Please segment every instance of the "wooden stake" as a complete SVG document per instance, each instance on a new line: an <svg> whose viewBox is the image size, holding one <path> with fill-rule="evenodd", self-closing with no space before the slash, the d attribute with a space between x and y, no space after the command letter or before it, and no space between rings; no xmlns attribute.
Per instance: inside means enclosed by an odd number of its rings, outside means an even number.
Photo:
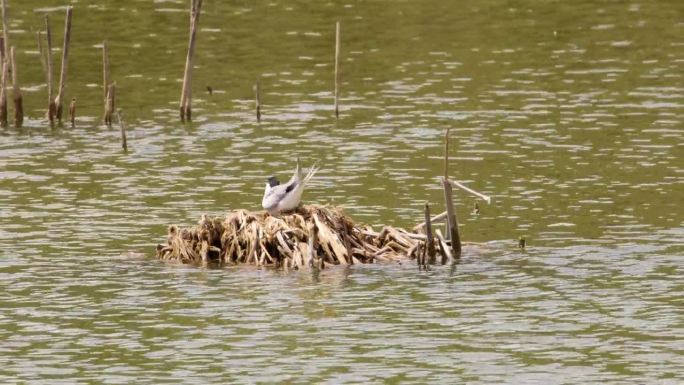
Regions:
<svg viewBox="0 0 684 385"><path fill-rule="evenodd" d="M316 247L316 231L315 226L309 226L309 237L307 246L308 250L308 254L307 256L309 264L309 267L317 269L319 268L319 264L317 260L317 254L315 249Z"/></svg>
<svg viewBox="0 0 684 385"><path fill-rule="evenodd" d="M67 67L68 52L71 33L72 15L73 6L68 6L66 10L66 14L64 38L62 53L62 57L59 87L57 97L55 98L56 112L56 116L59 121L62 119L64 91L65 87Z"/></svg>
<svg viewBox="0 0 684 385"><path fill-rule="evenodd" d="M180 105L179 105L181 121L191 120L191 83L193 60L195 44L198 22L201 10L202 0L191 0L190 34L183 81Z"/></svg>
<svg viewBox="0 0 684 385"><path fill-rule="evenodd" d="M105 124L109 127L111 127L113 122L113 116L115 109L115 93L116 81L108 85L107 92L107 101L105 105L105 109L104 120Z"/></svg>
<svg viewBox="0 0 684 385"><path fill-rule="evenodd" d="M429 205L426 201L425 206L425 221L426 225L425 227L425 231L427 238L426 242L427 244L427 253L429 257L428 262L430 265L435 263L436 252L434 244L433 234L432 229L430 213Z"/></svg>
<svg viewBox="0 0 684 385"><path fill-rule="evenodd" d="M257 121L260 122L261 117L261 113L260 92L260 83L258 78L255 85L255 105Z"/></svg>
<svg viewBox="0 0 684 385"><path fill-rule="evenodd" d="M23 124L24 115L23 110L23 100L21 92L19 85L17 73L17 69L15 55L15 48L13 45L10 49L9 62L10 60L10 66L12 73L13 95L14 107L14 121L15 127L21 127Z"/></svg>
<svg viewBox="0 0 684 385"><path fill-rule="evenodd" d="M126 130L124 122L122 118L122 110L118 108L117 113L117 117L121 130L122 147L125 153L128 151L127 145Z"/></svg>
<svg viewBox="0 0 684 385"><path fill-rule="evenodd" d="M0 92L0 123L4 128L8 123L7 98L7 87L9 79L9 71L10 61L8 57L9 53L9 43L8 30L9 32L7 17L6 0L1 0L2 26L2 51L0 54L0 60L2 64L0 84L2 88Z"/></svg>
<svg viewBox="0 0 684 385"><path fill-rule="evenodd" d="M461 244L456 213L453 205L452 188L451 184L448 179L442 178L441 179L444 191L445 203L447 211L447 229L451 243L453 254L456 258L460 257L461 251Z"/></svg>
<svg viewBox="0 0 684 385"><path fill-rule="evenodd" d="M334 100L335 114L336 118L339 118L339 67L340 45L340 24L339 20L336 24L335 54L335 61L334 74L335 78L334 89Z"/></svg>
<svg viewBox="0 0 684 385"><path fill-rule="evenodd" d="M444 140L444 179L448 179L448 172L449 152L449 134L450 130L451 129L447 128L445 133Z"/></svg>
<svg viewBox="0 0 684 385"><path fill-rule="evenodd" d="M5 53L10 53L9 36L9 26L6 5L6 0L1 0L2 14L2 21L3 35L2 33L3 41L3 48Z"/></svg>
<svg viewBox="0 0 684 385"><path fill-rule="evenodd" d="M56 114L56 106L55 101L53 98L53 80L52 57L52 36L49 17L47 14L45 17L46 33L46 37L47 49L45 55L45 59L47 70L46 80L47 84L48 100L48 118L51 125L53 125L55 120Z"/></svg>
<svg viewBox="0 0 684 385"><path fill-rule="evenodd" d="M9 76L9 67L6 63L6 58L4 46L4 38L0 37L2 41L0 45L0 113L0 126L6 127L8 123L7 96L7 84Z"/></svg>
<svg viewBox="0 0 684 385"><path fill-rule="evenodd" d="M443 236L440 230L436 229L435 231L436 237L438 240L442 257L441 263L442 265L446 264L449 259L454 259L452 254L447 245L446 241Z"/></svg>
<svg viewBox="0 0 684 385"><path fill-rule="evenodd" d="M108 97L107 96L108 91L108 87L110 83L109 60L108 55L108 45L106 40L104 40L102 48L103 70L103 103L106 109Z"/></svg>
<svg viewBox="0 0 684 385"><path fill-rule="evenodd" d="M72 128L76 127L75 126L75 122L76 102L76 98L72 98L69 108L69 113L71 125Z"/></svg>

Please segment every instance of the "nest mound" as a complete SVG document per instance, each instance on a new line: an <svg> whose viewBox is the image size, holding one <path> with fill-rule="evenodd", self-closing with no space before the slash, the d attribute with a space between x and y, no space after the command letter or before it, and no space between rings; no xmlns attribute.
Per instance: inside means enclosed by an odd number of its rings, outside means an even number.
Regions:
<svg viewBox="0 0 684 385"><path fill-rule="evenodd" d="M420 256L426 249L425 235L411 233L399 228L385 227L378 233L371 228L358 226L340 209L314 205L300 207L293 213L273 217L265 212L251 212L240 210L229 213L223 218L202 216L197 226L182 230L174 225L168 226L168 245L157 245L157 258L184 263L202 263L210 262L293 268L308 266L322 267L326 264L373 263L377 261L390 261Z"/></svg>

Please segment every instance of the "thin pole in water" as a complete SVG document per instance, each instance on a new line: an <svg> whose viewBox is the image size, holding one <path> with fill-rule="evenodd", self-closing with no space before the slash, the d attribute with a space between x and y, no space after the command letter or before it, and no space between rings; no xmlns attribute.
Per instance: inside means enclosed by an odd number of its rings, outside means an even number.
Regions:
<svg viewBox="0 0 684 385"><path fill-rule="evenodd" d="M23 109L23 100L21 90L19 86L15 53L15 48L13 45L10 49L9 62L10 60L10 67L12 71L13 97L14 105L14 121L15 127L21 127L23 123L24 116Z"/></svg>
<svg viewBox="0 0 684 385"><path fill-rule="evenodd" d="M461 251L461 244L456 214L453 203L452 186L448 178L449 154L449 135L450 129L447 127L444 138L444 175L441 179L444 191L445 204L447 213L447 236L451 243L454 257L456 258L460 257Z"/></svg>
<svg viewBox="0 0 684 385"><path fill-rule="evenodd" d="M450 130L448 127L445 132L444 139L444 178L448 180L449 153L449 136Z"/></svg>
<svg viewBox="0 0 684 385"><path fill-rule="evenodd" d="M72 98L69 108L69 116L71 124L71 127L73 128L75 127L75 123L76 103L76 98Z"/></svg>
<svg viewBox="0 0 684 385"><path fill-rule="evenodd" d="M190 30L190 34L183 81L181 96L180 107L179 105L181 121L191 120L191 84L193 60L196 36L198 23L202 2L202 0L191 0Z"/></svg>
<svg viewBox="0 0 684 385"><path fill-rule="evenodd" d="M339 67L340 45L340 24L339 20L336 24L335 54L335 58L334 77L335 75L334 84L334 100L335 114L336 118L339 118Z"/></svg>
<svg viewBox="0 0 684 385"><path fill-rule="evenodd" d="M261 118L261 111L260 90L260 83L258 78L257 78L255 86L255 105L257 122L260 122Z"/></svg>
<svg viewBox="0 0 684 385"><path fill-rule="evenodd" d="M52 36L49 17L48 15L45 16L46 34L46 42L47 44L45 56L46 68L46 77L48 97L48 119L53 126L56 115L56 106L55 101L53 98L53 87L52 42Z"/></svg>
<svg viewBox="0 0 684 385"><path fill-rule="evenodd" d="M104 115L103 119L106 126L111 127L113 119L112 117L115 107L115 85L111 82L109 54L107 41L105 40L103 43L102 51L103 67L104 110ZM111 91L111 97L109 96Z"/></svg>
<svg viewBox="0 0 684 385"><path fill-rule="evenodd" d="M7 84L9 80L9 71L10 59L8 58L9 54L9 41L8 30L9 32L7 17L6 0L1 0L2 24L3 29L2 36L2 46L0 54L0 60L2 63L1 85L2 89L0 92L0 124L3 126L7 126L8 122L7 99Z"/></svg>
<svg viewBox="0 0 684 385"><path fill-rule="evenodd" d="M453 202L452 187L448 179L441 178L443 186L444 192L445 203L447 211L447 229L454 257L456 258L460 257L461 251L461 244L456 213L454 207Z"/></svg>
<svg viewBox="0 0 684 385"><path fill-rule="evenodd" d="M429 204L426 202L424 207L425 213L425 233L427 237L426 241L427 245L427 253L429 257L428 262L430 264L435 264L436 253L433 236L431 221Z"/></svg>
<svg viewBox="0 0 684 385"><path fill-rule="evenodd" d="M121 129L121 133L122 147L125 153L128 151L127 145L126 128L124 122L122 118L122 110L118 108L117 113L117 118Z"/></svg>
<svg viewBox="0 0 684 385"><path fill-rule="evenodd" d="M2 14L2 23L3 31L2 35L3 39L3 47L5 54L9 53L10 48L9 39L9 32L7 10L6 0L1 0Z"/></svg>
<svg viewBox="0 0 684 385"><path fill-rule="evenodd" d="M116 82L111 82L107 88L107 101L105 107L104 121L107 126L111 127L113 123L113 115L115 107L115 92Z"/></svg>
<svg viewBox="0 0 684 385"><path fill-rule="evenodd" d="M55 100L56 110L56 117L61 122L63 110L63 101L66 78L68 53L71 34L72 17L73 7L68 5L66 12L65 29L62 56L59 87L57 96Z"/></svg>
<svg viewBox="0 0 684 385"><path fill-rule="evenodd" d="M103 100L106 109L107 97L108 87L110 83L110 72L109 65L108 48L108 44L106 40L104 40L102 46L103 73Z"/></svg>
<svg viewBox="0 0 684 385"><path fill-rule="evenodd" d="M4 38L0 37L3 41L0 45L0 72L1 70L0 79L0 126L6 127L8 123L7 94L7 86L9 75L9 65L7 65L5 48L4 50Z"/></svg>

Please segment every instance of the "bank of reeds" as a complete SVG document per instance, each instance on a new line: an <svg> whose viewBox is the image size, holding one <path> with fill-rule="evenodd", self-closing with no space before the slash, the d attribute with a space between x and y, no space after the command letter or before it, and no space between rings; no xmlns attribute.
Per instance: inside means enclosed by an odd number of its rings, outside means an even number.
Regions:
<svg viewBox="0 0 684 385"><path fill-rule="evenodd" d="M427 250L425 235L411 233L401 228L385 227L378 233L369 227L358 226L339 209L315 205L299 206L295 213L273 216L263 212L251 212L240 210L228 213L224 218L203 216L196 227L182 229L174 225L169 226L167 244L157 245L157 258L184 263L197 263L210 262L291 268L312 267L323 267L327 264L356 264L419 258Z"/></svg>

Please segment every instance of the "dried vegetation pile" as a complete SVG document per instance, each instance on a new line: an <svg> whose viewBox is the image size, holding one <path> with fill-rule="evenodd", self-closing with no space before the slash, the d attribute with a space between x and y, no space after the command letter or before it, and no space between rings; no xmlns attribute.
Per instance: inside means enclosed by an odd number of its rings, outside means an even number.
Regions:
<svg viewBox="0 0 684 385"><path fill-rule="evenodd" d="M340 210L316 205L300 206L296 212L274 217L263 212L254 213L243 210L234 211L221 218L202 217L196 227L184 229L169 225L167 245L157 245L157 256L162 259L184 263L212 262L230 264L245 264L291 268L310 266L322 267L326 264L341 264L370 263L420 257L426 252L426 236L419 234L414 234L399 228L385 227L378 233L371 228L358 226Z"/></svg>

